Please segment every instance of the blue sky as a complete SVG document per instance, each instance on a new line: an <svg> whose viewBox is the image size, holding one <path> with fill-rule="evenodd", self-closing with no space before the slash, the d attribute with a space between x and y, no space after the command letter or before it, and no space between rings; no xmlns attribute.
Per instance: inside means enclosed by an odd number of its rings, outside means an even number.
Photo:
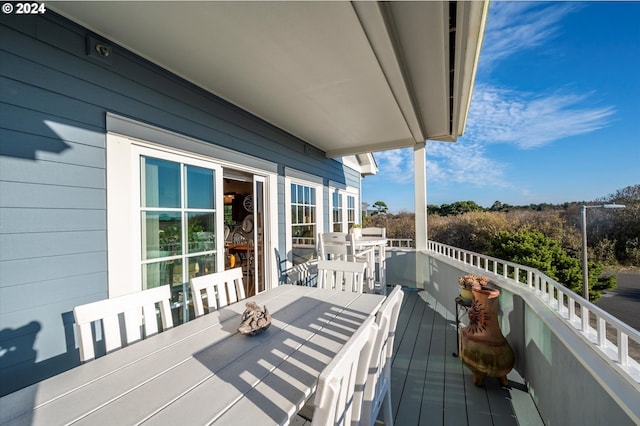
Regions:
<svg viewBox="0 0 640 426"><path fill-rule="evenodd" d="M465 134L455 143L427 142L427 203L436 205L471 200L487 208L497 201L514 205L527 205L531 203L561 203L567 201L591 201L640 182L640 2L517 2L493 1L491 5ZM378 175L363 179L363 201L370 204L383 200L392 212L413 211L413 154L411 149L374 153L379 169Z"/></svg>

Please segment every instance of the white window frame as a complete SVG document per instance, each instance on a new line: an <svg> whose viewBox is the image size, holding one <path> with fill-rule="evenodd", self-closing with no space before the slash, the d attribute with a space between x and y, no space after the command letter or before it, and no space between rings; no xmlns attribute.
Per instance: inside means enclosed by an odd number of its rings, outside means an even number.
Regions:
<svg viewBox="0 0 640 426"><path fill-rule="evenodd" d="M306 180L290 177L285 177L285 219L286 253L290 253L293 249L292 219L291 210L292 203L291 194L291 185L294 184L312 188L314 188L316 201L315 207L316 211L316 235L314 235L314 241L317 248L317 233L324 232L325 213L323 207L324 189L323 185ZM287 267L292 266L292 259L286 256Z"/></svg>
<svg viewBox="0 0 640 426"><path fill-rule="evenodd" d="M183 164L187 164L215 170L215 194L222 194L222 167L213 159L204 159L171 149L156 146L114 134L107 134L107 227L108 249L108 280L109 298L142 290L142 251L140 211L141 183L140 156L152 157ZM216 270L224 270L224 255L220 250L224 245L224 236L222 232L216 232ZM216 229L224 229L221 197L216 196Z"/></svg>
<svg viewBox="0 0 640 426"><path fill-rule="evenodd" d="M139 205L140 192L139 187L139 161L133 161L133 151L144 147L154 152L150 156L158 158L163 156L173 162L177 158L185 158L187 163L205 164L208 169L212 164L244 171L264 177L266 183L265 206L265 260L278 244L277 221L272 220L278 209L277 191L271 189L277 187L278 173L269 172L218 159L204 155L125 136L115 133L108 132L106 156L107 160L107 230L108 252L108 297L113 297L142 290L142 277L140 269L141 251L140 237L136 230L140 225L134 209ZM278 282L278 271L273 262L265 261L266 288L275 287ZM224 229L223 208L216 217L217 229ZM224 247L224 232L218 232L216 238L216 247ZM217 256L218 270L224 269L224 255ZM222 187L216 188L217 194L222 194ZM218 179L222 183L222 170Z"/></svg>
<svg viewBox="0 0 640 426"><path fill-rule="evenodd" d="M134 168L132 187L134 194L133 214L134 222L133 227L134 235L139 236L134 243L135 260L138 265L139 273L134 276L134 282L138 288L143 289L141 265L150 262L142 259L142 227L141 214L142 210L151 211L141 207L141 190L142 172L139 159L143 156L149 158L156 158L180 164L195 166L215 171L215 188L214 211L216 215L215 230L224 230L224 210L222 198L223 189L222 166L214 161L205 161L192 157L145 147L138 145L133 145L131 161ZM224 271L224 232L217 231L215 248L216 258L216 271ZM182 206L177 209L170 209L180 213L183 218L185 213L192 210L186 208L183 194ZM182 244L185 248L188 243L184 230L185 223L182 223ZM185 260L192 256L182 253L179 257ZM188 267L188 262L183 262L183 270ZM183 276L184 283L189 280L189 276ZM181 181L182 191L185 184ZM138 191L134 191L137 185Z"/></svg>
<svg viewBox="0 0 640 426"><path fill-rule="evenodd" d="M333 211L334 207L333 198L333 193L338 193L342 200L342 232L349 232L351 226L355 223L360 223L360 217L358 205L359 203L359 193L358 189L351 187L347 187L344 189L338 188L334 186L329 186L329 201L330 205L329 210L329 219L330 229L333 230ZM348 201L348 197L354 197L354 222L349 222L348 212L349 214Z"/></svg>

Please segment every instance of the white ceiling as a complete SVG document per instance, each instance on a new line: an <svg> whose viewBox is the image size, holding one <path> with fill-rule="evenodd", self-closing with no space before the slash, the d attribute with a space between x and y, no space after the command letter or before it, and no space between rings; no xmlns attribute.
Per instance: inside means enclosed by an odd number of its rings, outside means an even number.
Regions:
<svg viewBox="0 0 640 426"><path fill-rule="evenodd" d="M48 2L48 7L230 102L293 134L324 151L330 157L412 146L428 139L454 141L464 128L487 12L487 2L458 2L454 64L450 64L449 2L266 2L82 2ZM453 85L450 81L450 66L455 69Z"/></svg>

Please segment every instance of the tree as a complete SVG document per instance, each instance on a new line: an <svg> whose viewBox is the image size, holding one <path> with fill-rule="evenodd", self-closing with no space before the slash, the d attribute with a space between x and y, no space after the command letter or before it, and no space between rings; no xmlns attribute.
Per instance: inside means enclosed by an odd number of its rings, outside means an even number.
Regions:
<svg viewBox="0 0 640 426"><path fill-rule="evenodd" d="M436 215L440 214L440 206L433 204L428 204L427 207L427 215Z"/></svg>
<svg viewBox="0 0 640 426"><path fill-rule="evenodd" d="M377 201L373 204L373 208L376 210L371 214L376 215L383 214L387 214L388 210L388 208L385 202L383 201Z"/></svg>
<svg viewBox="0 0 640 426"><path fill-rule="evenodd" d="M491 244L491 255L506 260L535 268L567 287L577 294L583 294L582 268L579 260L568 255L559 242L546 236L541 231L530 229L522 229L514 233L501 231ZM590 262L589 267L589 276L590 300L598 300L602 291L616 287L616 276L602 277L603 265L598 262Z"/></svg>
<svg viewBox="0 0 640 426"><path fill-rule="evenodd" d="M451 216L463 214L468 212L481 211L485 209L473 201L460 201L452 204L445 204L441 205L440 210L440 215L445 216Z"/></svg>

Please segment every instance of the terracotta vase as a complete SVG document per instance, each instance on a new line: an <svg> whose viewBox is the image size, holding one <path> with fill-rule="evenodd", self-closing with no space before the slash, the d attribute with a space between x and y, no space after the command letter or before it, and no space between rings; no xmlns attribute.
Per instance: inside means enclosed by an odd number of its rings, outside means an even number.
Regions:
<svg viewBox="0 0 640 426"><path fill-rule="evenodd" d="M482 386L487 376L497 377L502 385L507 385L507 375L514 365L514 354L512 349L500 329L497 318L499 290L486 287L474 286L472 290L473 296L473 301L468 314L470 323L461 330L459 354L462 361L473 373L473 381L476 386Z"/></svg>

